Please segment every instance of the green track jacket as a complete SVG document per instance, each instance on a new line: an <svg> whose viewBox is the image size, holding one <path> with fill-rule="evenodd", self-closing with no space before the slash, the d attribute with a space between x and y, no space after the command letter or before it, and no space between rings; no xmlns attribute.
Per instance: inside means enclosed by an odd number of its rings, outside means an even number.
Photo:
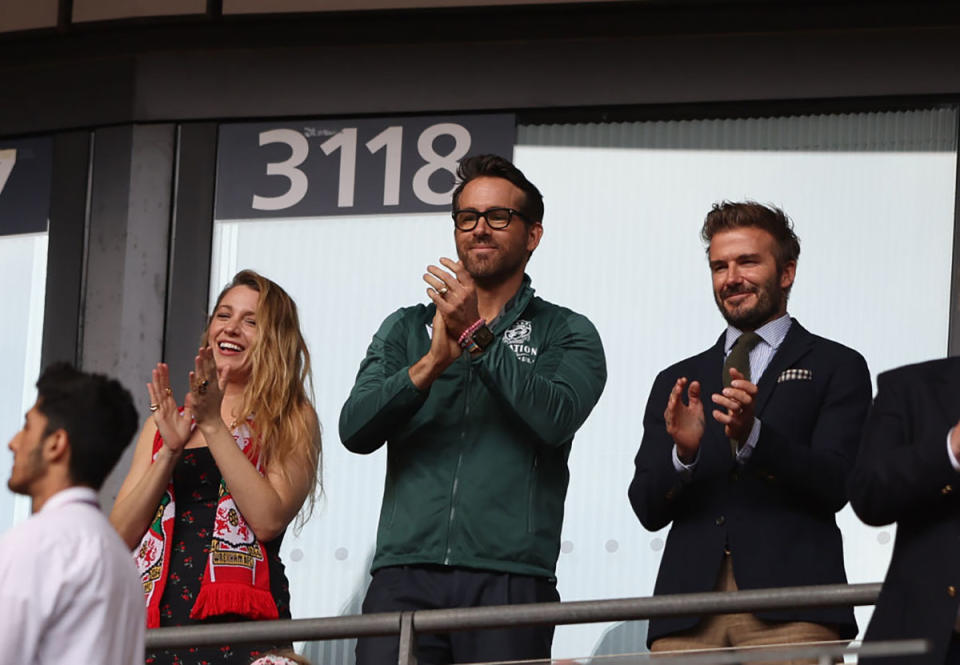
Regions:
<svg viewBox="0 0 960 665"><path fill-rule="evenodd" d="M464 353L425 393L413 386L407 369L429 351L434 306L419 305L399 310L387 318L374 336L340 416L339 429L342 442L351 451L368 454L388 442L387 469L373 570L391 565L434 564L553 577L558 555L565 497L569 478L567 461L573 437L599 399L607 378L601 338L588 318L535 297L528 278L490 327L497 340L475 359Z"/></svg>

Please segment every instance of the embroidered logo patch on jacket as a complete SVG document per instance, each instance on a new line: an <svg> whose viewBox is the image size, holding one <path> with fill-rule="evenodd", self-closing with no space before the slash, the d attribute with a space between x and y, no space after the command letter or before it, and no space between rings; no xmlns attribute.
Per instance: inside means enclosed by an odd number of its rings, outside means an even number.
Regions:
<svg viewBox="0 0 960 665"><path fill-rule="evenodd" d="M783 371L779 376L777 380L778 383L793 380L812 380L813 377L812 370L806 369L792 368Z"/></svg>
<svg viewBox="0 0 960 665"><path fill-rule="evenodd" d="M537 348L529 345L532 332L532 323L527 320L517 320L512 326L505 331L502 338L504 343L507 344L521 362L530 363L534 363L537 355Z"/></svg>

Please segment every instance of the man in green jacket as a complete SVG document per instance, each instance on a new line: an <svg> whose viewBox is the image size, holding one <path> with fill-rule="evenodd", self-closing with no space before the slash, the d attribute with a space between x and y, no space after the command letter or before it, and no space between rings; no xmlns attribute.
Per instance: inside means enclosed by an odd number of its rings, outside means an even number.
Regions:
<svg viewBox="0 0 960 665"><path fill-rule="evenodd" d="M363 613L557 601L555 570L569 475L567 461L573 437L599 399L606 380L605 358L598 332L586 317L536 297L524 268L542 236L543 201L539 191L511 162L491 154L461 161L452 203L458 262L444 257L423 276L432 304L402 308L388 317L374 336L340 417L340 437L350 451L367 454L388 443L387 473L371 582L363 606ZM532 627L417 636L417 657L421 664L549 658L554 627ZM357 648L357 665L397 663L398 638L360 638Z"/></svg>

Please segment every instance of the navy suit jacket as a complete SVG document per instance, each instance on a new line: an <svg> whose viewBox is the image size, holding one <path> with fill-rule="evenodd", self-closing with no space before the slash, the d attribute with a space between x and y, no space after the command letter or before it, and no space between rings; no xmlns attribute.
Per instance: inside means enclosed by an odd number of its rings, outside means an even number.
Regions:
<svg viewBox="0 0 960 665"><path fill-rule="evenodd" d="M721 375L724 359L723 334L712 348L663 370L655 380L645 411L643 440L635 460L636 470L629 492L631 503L643 526L652 531L671 525L655 586L654 595L713 591L727 546L731 550L737 586L742 589L846 583L841 536L834 515L845 505L847 477L853 464L872 393L868 366L858 352L810 333L795 320L782 344L759 380L755 413L762 423L757 445L748 461L740 467L733 459L722 425L713 418L711 394L721 392ZM679 377L700 381L705 414L705 429L695 470L686 477L675 470L672 460L673 441L667 433L663 414L673 385ZM857 633L852 608L799 609L756 613L761 619L777 621L808 621L835 626L845 639ZM696 617L651 619L647 642L694 626L700 619Z"/></svg>
<svg viewBox="0 0 960 665"><path fill-rule="evenodd" d="M878 392L868 419L858 459L850 483L850 497L853 508L865 523L878 526L897 522L896 544L887 575L865 639L870 640L925 638L931 641L932 649L928 655L896 660L910 665L943 664L960 604L960 474L953 469L946 448L947 431L960 420L960 357L907 366L883 374L878 379ZM875 659L879 663L890 659Z"/></svg>

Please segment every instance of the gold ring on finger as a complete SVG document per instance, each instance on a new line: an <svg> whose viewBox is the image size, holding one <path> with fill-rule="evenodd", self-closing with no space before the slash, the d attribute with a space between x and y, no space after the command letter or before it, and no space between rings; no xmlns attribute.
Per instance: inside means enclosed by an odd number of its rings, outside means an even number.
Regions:
<svg viewBox="0 0 960 665"><path fill-rule="evenodd" d="M202 395L206 394L209 383L208 379L204 379L198 383L197 388L197 393Z"/></svg>
<svg viewBox="0 0 960 665"><path fill-rule="evenodd" d="M172 395L172 390L170 387L166 387L165 390L165 394L169 396Z"/></svg>

